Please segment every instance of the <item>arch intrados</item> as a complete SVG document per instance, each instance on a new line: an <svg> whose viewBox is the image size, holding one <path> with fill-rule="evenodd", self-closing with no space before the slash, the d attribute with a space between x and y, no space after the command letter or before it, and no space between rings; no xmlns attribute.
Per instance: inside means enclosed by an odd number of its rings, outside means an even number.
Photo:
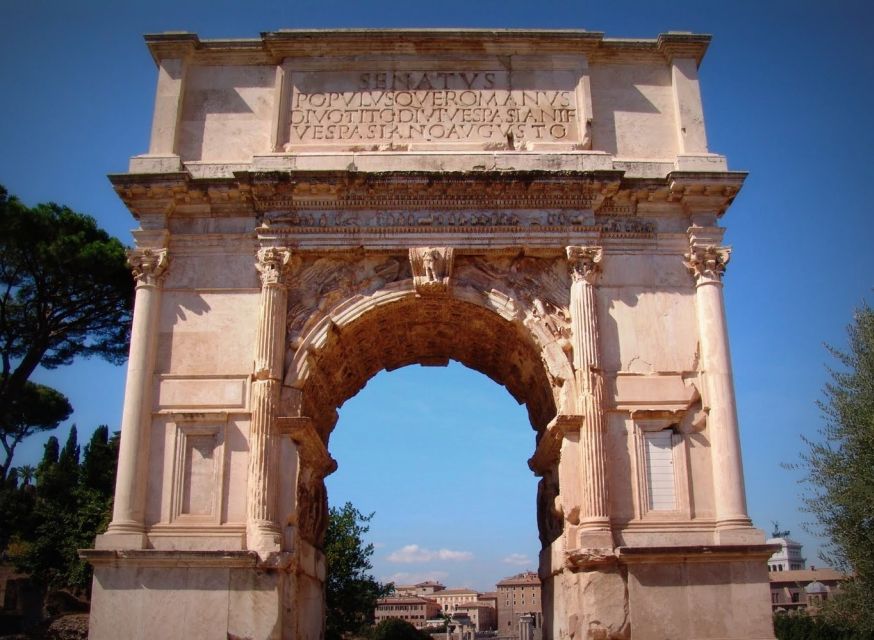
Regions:
<svg viewBox="0 0 874 640"><path fill-rule="evenodd" d="M457 287L447 296L419 296L410 285L398 283L368 296L357 296L339 304L307 333L291 361L286 382L301 391L300 412L310 418L325 441L337 420L337 409L362 389L370 379L382 370L389 371L413 364L443 366L454 360L489 377L502 386L521 404L526 404L532 426L540 432L558 412L558 385L572 384L572 374L561 370L567 359L559 344L542 339L549 334L535 322L523 322L520 303L500 293L496 299L465 287Z"/></svg>

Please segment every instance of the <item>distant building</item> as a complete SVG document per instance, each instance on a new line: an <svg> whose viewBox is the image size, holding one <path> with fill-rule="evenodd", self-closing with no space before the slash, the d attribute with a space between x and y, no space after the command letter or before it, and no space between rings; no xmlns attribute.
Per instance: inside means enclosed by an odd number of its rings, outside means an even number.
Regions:
<svg viewBox="0 0 874 640"><path fill-rule="evenodd" d="M455 613L460 614L466 614L469 618L473 627L476 632L495 630L497 625L496 610L492 603L480 601L474 601L456 605Z"/></svg>
<svg viewBox="0 0 874 640"><path fill-rule="evenodd" d="M391 618L403 619L418 628L426 627L426 621L437 616L440 611L439 605L432 599L419 596L393 596L379 599L375 611L375 620L377 624L383 620Z"/></svg>
<svg viewBox="0 0 874 640"><path fill-rule="evenodd" d="M840 581L847 579L845 575L831 568L805 568L805 559L802 553L802 545L790 538L790 531L779 531L779 525L775 522L772 537L766 542L780 547L768 560L771 605L774 612L785 612L802 609L806 609L813 613L836 591L840 589Z"/></svg>
<svg viewBox="0 0 874 640"><path fill-rule="evenodd" d="M436 600L445 614L450 614L459 609L458 605L466 603L477 602L480 593L470 588L453 588L451 589L445 589L435 593L431 597Z"/></svg>
<svg viewBox="0 0 874 640"><path fill-rule="evenodd" d="M802 545L796 541L789 538L790 531L780 531L776 522L775 527L772 537L767 540L767 544L780 544L780 549L772 555L768 561L769 572L804 570L806 560L802 555Z"/></svg>
<svg viewBox="0 0 874 640"><path fill-rule="evenodd" d="M438 592L445 590L445 586L438 582L434 581L427 581L412 585L395 585L395 595L400 596L430 596Z"/></svg>
<svg viewBox="0 0 874 640"><path fill-rule="evenodd" d="M769 576L772 610L776 612L804 609L814 612L840 588L840 581L847 579L845 575L831 568L817 568L811 567L810 569L769 571Z"/></svg>
<svg viewBox="0 0 874 640"><path fill-rule="evenodd" d="M519 618L524 615L529 615L533 616L534 638L541 638L542 625L541 583L537 573L529 571L501 580L497 585L497 614L498 636L504 638L519 638Z"/></svg>

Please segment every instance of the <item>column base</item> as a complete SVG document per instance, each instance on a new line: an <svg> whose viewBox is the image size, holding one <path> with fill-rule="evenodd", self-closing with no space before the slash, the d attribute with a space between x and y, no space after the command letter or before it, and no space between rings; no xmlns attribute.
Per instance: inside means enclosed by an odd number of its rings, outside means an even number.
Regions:
<svg viewBox="0 0 874 640"><path fill-rule="evenodd" d="M95 541L95 549L145 549L148 545L148 539L142 523L134 521L113 521L109 526L106 533L97 535Z"/></svg>
<svg viewBox="0 0 874 640"><path fill-rule="evenodd" d="M256 522L247 524L246 541L246 548L251 551L255 551L262 560L266 559L270 554L279 553L282 549L282 538L281 533L277 525L271 522Z"/></svg>
<svg viewBox="0 0 874 640"><path fill-rule="evenodd" d="M751 526L750 521L746 519L746 524L742 525L737 523L725 524L721 522L718 524L715 532L715 542L718 544L763 544L766 538L764 532Z"/></svg>

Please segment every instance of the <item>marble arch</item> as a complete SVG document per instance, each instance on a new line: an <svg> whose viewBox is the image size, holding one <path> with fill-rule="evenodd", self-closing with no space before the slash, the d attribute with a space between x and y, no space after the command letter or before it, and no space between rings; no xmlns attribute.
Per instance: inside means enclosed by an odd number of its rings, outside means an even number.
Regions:
<svg viewBox="0 0 874 640"><path fill-rule="evenodd" d="M380 369L457 360L496 379L528 408L534 432L529 467L536 475L545 640L773 639L765 562L771 551L748 518L722 288L729 256L720 222L746 178L707 146L698 73L710 37L672 32L650 40L612 39L586 31L274 31L250 40L203 40L189 33L156 34L145 38L159 71L149 152L132 158L128 172L109 177L139 225L130 259L137 285L113 517L107 532L81 554L95 566L90 638L188 638L322 640L324 629L325 476L337 468L328 445L338 407Z"/></svg>

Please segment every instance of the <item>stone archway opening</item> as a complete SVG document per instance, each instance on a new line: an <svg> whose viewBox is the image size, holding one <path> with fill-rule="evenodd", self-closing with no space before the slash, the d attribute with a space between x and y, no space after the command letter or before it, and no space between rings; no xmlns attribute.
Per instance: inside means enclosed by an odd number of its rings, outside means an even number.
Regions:
<svg viewBox="0 0 874 640"><path fill-rule="evenodd" d="M449 296L424 297L412 294L377 306L343 326L331 320L320 350L308 354L309 374L301 386L301 413L312 418L317 431L327 441L337 419L336 410L347 400L359 392L374 375L383 370L391 371L408 365L445 366L451 359L484 374L507 389L516 401L526 405L532 427L540 433L557 413L555 395L540 354L524 327L478 305Z"/></svg>
<svg viewBox="0 0 874 640"><path fill-rule="evenodd" d="M437 580L449 589L463 587L481 592L493 592L499 580L524 571L537 570L539 545L536 521L536 495L538 479L525 465L535 443L525 407L517 403L504 388L482 374L451 360L447 367L425 367L414 365L378 373L359 393L344 404L330 442L331 455L338 461L338 470L325 479L330 508L341 508L349 501L363 513L374 513L366 540L375 544L372 575L382 583L392 582L397 586Z"/></svg>
<svg viewBox="0 0 874 640"><path fill-rule="evenodd" d="M445 366L454 361L483 374L505 388L518 403L525 405L531 427L537 432L528 455L533 453L547 426L556 419L562 381L550 375L545 360L544 349L538 345L531 328L518 319L506 318L494 310L468 300L468 291L436 296L420 295L408 290L392 294L380 294L344 314L340 311L313 328L297 351L307 355L293 358L292 367L298 366L300 414L308 417L328 452L330 435L338 420L338 409L381 371L391 371L410 365ZM543 480L532 500L536 500L538 533L544 548L561 532L560 520L553 510L554 495L543 490ZM322 481L314 477L300 484L307 495L298 495L298 507L318 496L327 508L327 497ZM309 525L305 511L298 516L299 529L308 534L315 548L320 547L324 530ZM539 570L550 572L552 567L538 566Z"/></svg>

